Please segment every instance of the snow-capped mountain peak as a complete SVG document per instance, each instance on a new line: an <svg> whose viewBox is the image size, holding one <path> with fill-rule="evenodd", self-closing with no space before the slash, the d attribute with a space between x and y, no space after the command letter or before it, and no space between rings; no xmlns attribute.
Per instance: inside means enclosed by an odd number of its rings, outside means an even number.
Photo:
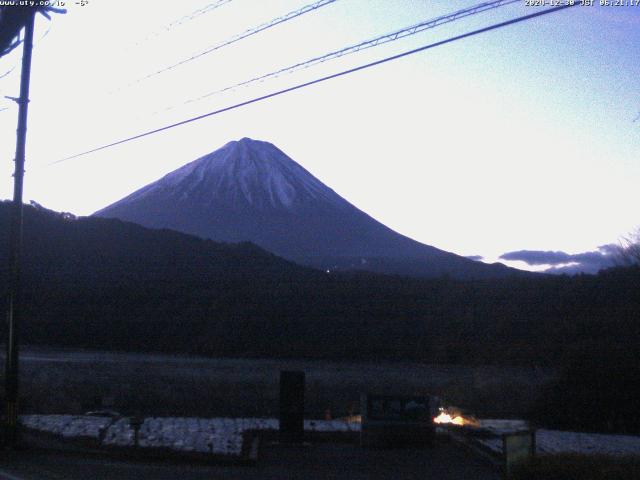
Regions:
<svg viewBox="0 0 640 480"><path fill-rule="evenodd" d="M95 214L104 217L115 217L155 228L168 228L215 240L228 242L251 241L271 252L297 262L326 270L345 269L364 269L384 272L430 276L446 274L461 278L503 276L513 272L501 265L484 265L417 242L390 229L355 207L328 187L271 143L244 138L228 143L215 151L189 163Z"/></svg>
<svg viewBox="0 0 640 480"><path fill-rule="evenodd" d="M180 193L180 200L195 195L209 203L218 203L222 198L235 202L245 203L261 209L268 208L291 208L297 205L320 200L334 202L341 200L339 196L271 143L253 140L246 137L238 141L231 141L221 148L182 167L162 178L148 190L139 191L139 198L160 190L170 189Z"/></svg>

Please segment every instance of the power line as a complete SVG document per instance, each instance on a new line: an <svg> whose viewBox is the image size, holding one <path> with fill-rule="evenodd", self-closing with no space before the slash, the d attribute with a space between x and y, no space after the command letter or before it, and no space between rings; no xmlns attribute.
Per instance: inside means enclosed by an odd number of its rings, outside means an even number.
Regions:
<svg viewBox="0 0 640 480"><path fill-rule="evenodd" d="M338 58L400 39L430 29L473 15L521 1L522 0L498 0L486 2L445 15L430 19L417 24L334 51L260 76L187 100L183 104L190 104L221 93L258 82L277 77L285 73L290 73ZM164 109L171 111L175 106Z"/></svg>
<svg viewBox="0 0 640 480"><path fill-rule="evenodd" d="M165 31L169 31L175 27L183 24L198 17L216 9L232 1L233 0L218 0L206 6L196 10L191 13L180 18L166 25L163 29ZM149 35L135 45L139 45L161 34L160 32L156 32Z"/></svg>
<svg viewBox="0 0 640 480"><path fill-rule="evenodd" d="M580 4L576 2L555 7L519 17L506 21L449 38L379 60L323 77L274 92L194 117L142 133L57 160L47 165L57 164L115 146L199 120L258 102L329 80L408 56L420 52L507 26L559 11Z"/></svg>
<svg viewBox="0 0 640 480"><path fill-rule="evenodd" d="M216 9L232 1L233 0L218 0L202 8L196 10L190 14L182 17L179 19L169 24L165 28L165 30L169 30L174 27L180 25L196 18L197 17L207 13Z"/></svg>
<svg viewBox="0 0 640 480"><path fill-rule="evenodd" d="M42 35L40 38L34 41L33 48L36 49L41 41L48 35L51 29L51 25L50 23L47 29ZM1 79L7 76L13 72L21 62L17 61L16 63L6 71L4 73L0 74L0 79ZM20 44L23 41L19 41Z"/></svg>
<svg viewBox="0 0 640 480"><path fill-rule="evenodd" d="M30 2L22 2L13 4L9 2L3 6L0 6L0 57L4 56L19 46L22 42L20 35L30 16L34 12L39 13L51 20L50 13L62 14L66 14L66 9L54 7L50 5L51 2L38 2L34 1L32 5L25 5Z"/></svg>
<svg viewBox="0 0 640 480"><path fill-rule="evenodd" d="M47 29L39 39L33 41L32 49L36 50L40 43L49 33L52 27L50 22ZM21 63L21 61L18 61L11 67L6 71L0 75L0 79L4 78L11 74ZM9 109L11 107L0 107L0 112L4 111ZM0 92L0 96L11 99L13 99L9 97L7 97L2 94L4 92ZM22 43L21 39L18 43Z"/></svg>
<svg viewBox="0 0 640 480"><path fill-rule="evenodd" d="M18 64L19 63L16 63L6 71L4 73L0 74L0 79L1 79L9 75L10 74L17 68Z"/></svg>
<svg viewBox="0 0 640 480"><path fill-rule="evenodd" d="M211 46L201 52L194 55L169 66L163 68L138 79L127 85L129 87L160 74L174 69L180 66L234 43L280 24L298 17L305 14L316 10L322 7L335 2L337 0L320 0L315 2L264 23L258 26L249 29L226 40Z"/></svg>

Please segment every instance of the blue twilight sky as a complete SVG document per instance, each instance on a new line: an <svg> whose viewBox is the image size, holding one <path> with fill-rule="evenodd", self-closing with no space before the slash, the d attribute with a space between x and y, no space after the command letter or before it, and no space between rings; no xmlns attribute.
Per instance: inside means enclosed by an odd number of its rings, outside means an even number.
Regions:
<svg viewBox="0 0 640 480"><path fill-rule="evenodd" d="M38 19L33 62L25 196L50 208L86 215L231 140L246 136L271 142L352 203L395 230L427 244L466 256L479 255L492 262L507 252L510 266L539 269L581 261L583 252L608 253L610 245L640 225L640 120L634 121L640 112L640 6L577 7L434 49L231 112L53 166L47 164L74 153L269 92L540 9L519 2L291 74L193 102L188 100L271 71L480 2L441 0L341 0L164 73L136 83L139 78L191 56L227 38L310 3L315 0L233 0L191 20L182 17L216 2L201 0L89 0L85 6L67 0L68 14ZM0 198L10 198L17 108L8 99L0 98ZM0 96L18 96L19 66L0 79ZM0 76L20 62L20 49L0 59Z"/></svg>

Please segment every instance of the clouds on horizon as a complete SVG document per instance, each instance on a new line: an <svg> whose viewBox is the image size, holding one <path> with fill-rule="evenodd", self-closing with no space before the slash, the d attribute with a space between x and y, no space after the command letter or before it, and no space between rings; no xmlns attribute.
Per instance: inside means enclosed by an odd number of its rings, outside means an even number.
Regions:
<svg viewBox="0 0 640 480"><path fill-rule="evenodd" d="M545 273L562 274L595 273L602 269L611 267L619 263L620 246L614 244L601 245L594 251L572 254L560 251L547 251L523 250L504 253L499 258L503 260L512 261L521 261L531 266L550 266L544 270Z"/></svg>

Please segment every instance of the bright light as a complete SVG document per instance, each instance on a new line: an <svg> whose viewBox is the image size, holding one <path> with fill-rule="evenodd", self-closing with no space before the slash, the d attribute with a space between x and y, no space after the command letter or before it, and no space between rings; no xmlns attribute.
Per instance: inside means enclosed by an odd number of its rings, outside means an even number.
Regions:
<svg viewBox="0 0 640 480"><path fill-rule="evenodd" d="M433 419L434 423L441 424L449 424L449 423L461 426L465 424L464 418L460 416L453 417L445 412L441 412L438 416Z"/></svg>

